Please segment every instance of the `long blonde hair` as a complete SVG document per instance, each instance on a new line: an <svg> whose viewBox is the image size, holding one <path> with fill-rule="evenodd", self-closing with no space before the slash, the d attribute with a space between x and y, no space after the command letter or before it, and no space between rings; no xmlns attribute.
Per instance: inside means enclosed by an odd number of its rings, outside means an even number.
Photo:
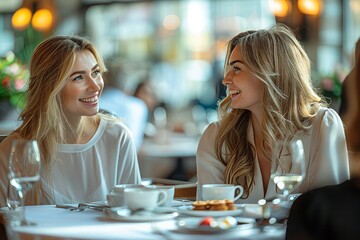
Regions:
<svg viewBox="0 0 360 240"><path fill-rule="evenodd" d="M251 31L240 33L228 42L228 50L224 69L227 70L230 54L236 46L240 46L240 54L249 71L264 83L265 87L262 99L264 118L261 131L264 138L263 145L259 146L265 157L271 160L269 155L265 150L265 146L273 146L276 139L284 139L310 127L311 123L310 119L314 117L321 104L322 100L313 88L310 76L310 61L303 48L290 29L283 25L278 24L266 30ZM226 183L244 185L244 199L248 196L254 183L254 166L255 156L253 146L247 141L247 133L250 122L251 112L247 110L230 108L231 100L229 95L219 103L218 111L220 120L220 130L216 139L216 152L218 159L226 165L224 177Z"/></svg>
<svg viewBox="0 0 360 240"><path fill-rule="evenodd" d="M38 45L32 56L30 64L30 81L27 93L28 101L24 110L20 115L20 119L23 121L21 125L15 132L19 134L21 138L28 139L36 139L39 145L42 161L42 173L46 179L50 180L50 169L51 163L57 151L57 144L63 142L65 131L69 126L62 107L60 94L67 81L75 61L76 53L86 50L90 51L94 56L100 68L101 74L107 71L102 58L92 43L85 38L77 36L55 36L45 40ZM99 115L87 118L87 121L95 123L99 121ZM40 193L47 194L45 190L34 194L35 201L39 202L41 197Z"/></svg>

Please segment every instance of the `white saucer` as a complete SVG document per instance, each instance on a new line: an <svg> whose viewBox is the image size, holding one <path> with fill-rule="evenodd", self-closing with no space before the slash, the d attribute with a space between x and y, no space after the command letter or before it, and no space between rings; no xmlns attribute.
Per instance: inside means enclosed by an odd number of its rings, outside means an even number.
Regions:
<svg viewBox="0 0 360 240"><path fill-rule="evenodd" d="M115 207L113 208L108 208L104 209L104 212L107 217L113 220L121 221L136 222L158 221L161 221L168 220L176 218L179 214L178 212L174 211L174 208L159 207L152 211L143 211L132 215L127 207Z"/></svg>
<svg viewBox="0 0 360 240"><path fill-rule="evenodd" d="M217 217L236 216L241 214L242 212L243 214L243 210L240 206L236 206L239 208L235 210L219 211L200 210L192 210L193 208L193 206L182 206L178 208L180 213L192 216L203 217L209 216L216 217Z"/></svg>

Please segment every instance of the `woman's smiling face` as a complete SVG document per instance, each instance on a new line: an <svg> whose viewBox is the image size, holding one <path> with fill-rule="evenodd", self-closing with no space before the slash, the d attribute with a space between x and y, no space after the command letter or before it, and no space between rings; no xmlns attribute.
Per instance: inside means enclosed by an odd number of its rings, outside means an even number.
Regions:
<svg viewBox="0 0 360 240"><path fill-rule="evenodd" d="M258 111L262 108L261 104L262 96L264 90L264 86L263 82L256 77L250 72L248 68L244 63L240 54L239 46L236 46L232 52L229 58L229 63L228 70L222 82L228 87L229 94L232 100L231 107L235 109L246 109L254 112Z"/></svg>
<svg viewBox="0 0 360 240"><path fill-rule="evenodd" d="M100 70L100 68L93 54L90 51L86 50L77 53L74 65L71 71L67 82L61 92L61 100L64 111L68 118L87 116L91 116L97 114L99 107L99 98L104 85L103 79Z"/></svg>

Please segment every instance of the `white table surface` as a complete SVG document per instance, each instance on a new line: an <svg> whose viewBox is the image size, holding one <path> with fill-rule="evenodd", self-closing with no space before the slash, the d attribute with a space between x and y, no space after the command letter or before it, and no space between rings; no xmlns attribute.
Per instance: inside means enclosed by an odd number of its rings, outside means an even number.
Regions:
<svg viewBox="0 0 360 240"><path fill-rule="evenodd" d="M189 216L181 215L175 219L163 221L151 222L131 222L110 220L103 212L88 209L84 211L80 212L71 211L67 209L56 208L52 205L44 205L42 206L30 206L26 207L26 213L27 219L36 223L36 226L17 227L13 229L16 235L20 239L42 240L47 239L90 239L100 239L104 240L109 239L139 239L143 240L152 239L156 240L167 239L180 240L184 239L189 240L200 239L209 240L214 239L218 240L235 239L284 239L285 229L279 230L266 231L261 233L256 229L234 229L219 233L202 233L180 230L178 229L177 224L178 219Z"/></svg>

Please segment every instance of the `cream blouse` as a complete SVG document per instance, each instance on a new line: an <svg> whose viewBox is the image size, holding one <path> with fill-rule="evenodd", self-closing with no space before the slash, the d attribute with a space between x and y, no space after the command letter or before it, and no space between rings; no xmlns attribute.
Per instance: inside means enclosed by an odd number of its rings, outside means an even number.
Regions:
<svg viewBox="0 0 360 240"><path fill-rule="evenodd" d="M306 166L307 172L304 180L292 193L302 193L315 188L332 184L338 184L350 178L348 155L344 131L342 122L339 116L333 109L327 108L321 108L314 120L311 128L304 134L300 137L304 146ZM217 159L215 151L215 142L219 129L219 122L214 122L207 127L200 140L196 156L198 184L197 191L197 199L202 200L202 185L209 183L224 183L224 174L225 166ZM276 196L276 186L270 179L266 194L264 193L262 177L260 168L257 156L255 159L255 170L254 177L255 183L247 199L240 198L236 203L255 203L262 198L271 198ZM248 140L254 145L253 127L249 127L248 132Z"/></svg>
<svg viewBox="0 0 360 240"><path fill-rule="evenodd" d="M141 179L136 150L130 131L121 121L112 121L102 118L96 132L90 141L85 144L59 144L59 153L57 158L51 167L51 174L52 184L48 185L44 178L41 179L46 191L49 196L42 196L41 204L46 204L77 203L81 202L106 201L106 194L110 192L112 188L115 184L128 183L141 184ZM0 206L6 206L6 196L7 176L5 169L0 169ZM27 194L26 198L27 202L31 204L31 194ZM3 166L7 164L2 163Z"/></svg>

